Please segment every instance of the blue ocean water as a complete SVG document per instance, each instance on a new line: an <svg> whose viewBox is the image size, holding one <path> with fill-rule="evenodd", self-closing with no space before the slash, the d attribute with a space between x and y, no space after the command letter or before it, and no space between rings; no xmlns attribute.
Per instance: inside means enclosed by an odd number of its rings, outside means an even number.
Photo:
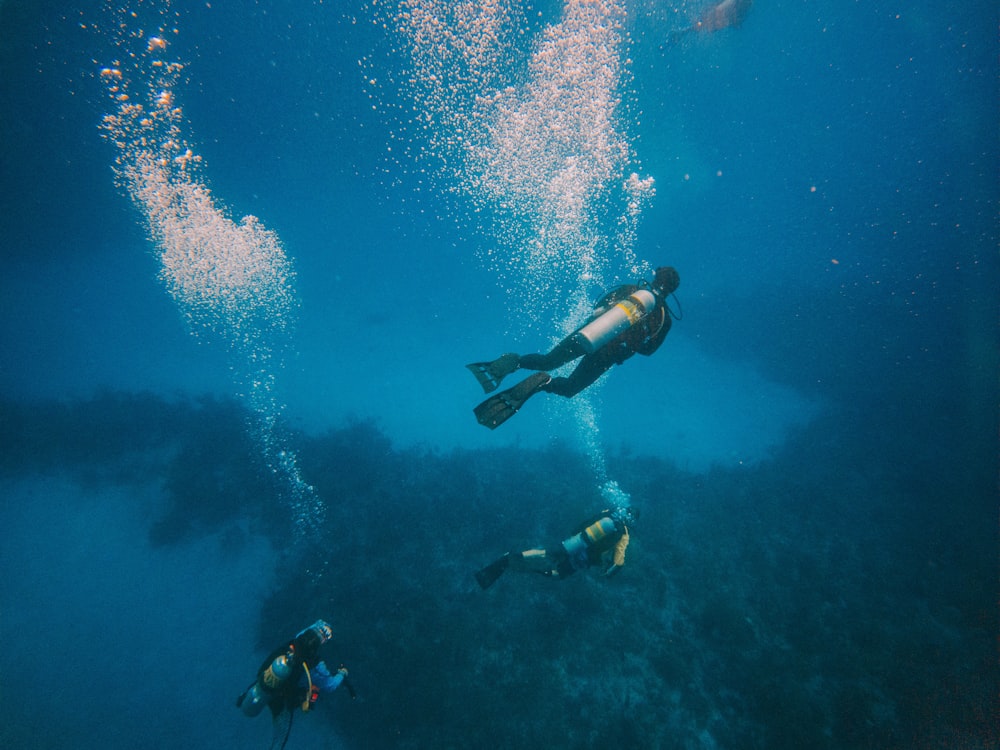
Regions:
<svg viewBox="0 0 1000 750"><path fill-rule="evenodd" d="M467 51L488 36L459 27L445 2L139 3L124 12L98 2L37 5L8 0L0 4L0 254L3 529L0 595L2 745L13 747L266 747L272 737L266 719L247 720L231 705L273 643L322 616L335 626L337 659L351 667L359 700L337 693L296 723L288 747L521 747L541 741L568 747L992 747L998 740L996 639L997 315L997 12L994 3L884 5L757 1L739 26L676 35L708 10L710 3L473 3L482 21L499 8L515 27L504 53L467 76L448 46L421 50L411 27L424 11L447 18ZM189 234L169 234L113 166L123 152L100 129L119 104L108 87L158 47L160 25L169 59L185 66L164 102L202 162L165 185L204 184L233 226L250 213L278 237L294 273L294 307L279 342L256 334L272 309L255 285L235 308L172 294L163 278L164 247ZM579 302L581 268L596 278L587 292L631 278L630 251L643 267L676 266L682 315L655 356L632 358L587 393L590 408L540 395L495 432L477 425L471 410L484 396L463 364L550 346ZM633 173L654 182L627 237L614 198L593 198L579 234L558 235L560 214L546 227L544 264L523 253L549 205L579 196L602 152L560 154L580 169L530 209L488 203L501 171L454 150L478 114L472 94L503 104L505 91L523 92L527 138L505 158L516 160L572 108L611 93L618 121L599 134L628 146L615 184ZM597 508L605 480L617 482L641 511L626 568L614 580L583 574L564 582L509 579L482 593L470 573L504 551L554 542ZM583 9L614 19L594 47L622 65L613 90L585 87L608 66L582 67L581 99L562 79L545 88L545 52ZM440 81L420 77L421 53L444 65ZM561 50L570 57L593 27L582 26Z"/></svg>

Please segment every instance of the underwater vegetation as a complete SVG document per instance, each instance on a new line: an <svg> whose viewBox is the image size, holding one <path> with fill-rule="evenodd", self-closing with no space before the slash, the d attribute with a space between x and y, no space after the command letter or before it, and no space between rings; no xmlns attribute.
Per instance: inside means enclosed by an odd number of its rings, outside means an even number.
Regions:
<svg viewBox="0 0 1000 750"><path fill-rule="evenodd" d="M612 580L584 572L565 581L509 574L488 592L478 589L471 573L504 551L555 542L600 503L583 456L559 444L543 451L509 449L441 452L397 448L373 423L357 422L321 435L296 435L303 470L329 507L315 544L297 548L293 523L272 499L283 489L246 438L246 407L220 400L168 401L152 395L107 392L85 402L0 403L2 476L66 473L91 486L160 481L164 500L150 517L149 542L161 546L212 533L235 549L264 535L280 550L275 587L260 609L259 642L263 650L321 614L336 624L331 659L348 663L359 700L331 700L300 721L330 722L352 746L378 748L558 746L828 748L986 748L997 740L993 541L988 451L970 445L942 448L935 466L904 445L878 445L879 430L859 431L852 415L831 415L802 430L778 456L760 465L688 473L663 460L612 454L608 463L641 512L625 568ZM242 688L243 675L233 675L233 695Z"/></svg>

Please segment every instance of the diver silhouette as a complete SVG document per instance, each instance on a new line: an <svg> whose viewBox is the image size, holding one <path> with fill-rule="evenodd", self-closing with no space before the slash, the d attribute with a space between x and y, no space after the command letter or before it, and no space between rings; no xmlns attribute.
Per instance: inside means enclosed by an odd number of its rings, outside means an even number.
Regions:
<svg viewBox="0 0 1000 750"><path fill-rule="evenodd" d="M626 550L630 541L629 528L635 521L637 514L631 507L624 506L612 509L606 509L578 525L570 537L553 547L532 549L521 552L508 552L493 562L476 572L475 577L482 589L489 588L508 569L526 572L533 572L559 579L564 579L583 569L594 566L602 566L604 576L610 576L618 572L624 564Z"/></svg>
<svg viewBox="0 0 1000 750"><path fill-rule="evenodd" d="M679 275L673 267L656 268L653 282L622 285L605 294L596 304L593 312L585 322L547 354L526 354L507 353L492 361L466 364L487 394L496 389L504 377L519 369L539 370L520 383L491 397L477 406L474 412L480 424L493 430L514 415L532 395L542 391L571 398L590 385L615 364L621 364L635 354L651 355L659 348L671 327L671 315L665 300L679 287ZM568 377L553 377L547 372L580 357L581 361Z"/></svg>
<svg viewBox="0 0 1000 750"><path fill-rule="evenodd" d="M276 648L264 661L258 670L256 680L237 698L236 705L249 717L256 717L266 705L271 711L273 722L271 750L282 750L287 743L295 710L299 708L304 712L310 710L322 692L333 692L343 683L353 699L356 694L347 679L348 670L342 666L332 675L324 661L318 660L319 648L332 638L332 629L324 620L317 620L314 624L299 632L292 641Z"/></svg>

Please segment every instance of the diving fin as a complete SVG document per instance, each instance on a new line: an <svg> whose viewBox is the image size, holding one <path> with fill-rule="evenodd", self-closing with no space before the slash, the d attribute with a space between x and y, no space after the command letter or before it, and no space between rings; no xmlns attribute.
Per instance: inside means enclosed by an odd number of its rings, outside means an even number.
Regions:
<svg viewBox="0 0 1000 750"><path fill-rule="evenodd" d="M272 725L272 738L270 750L282 750L286 747L292 726L292 722L294 714L292 710L281 710L280 713L274 714Z"/></svg>
<svg viewBox="0 0 1000 750"><path fill-rule="evenodd" d="M510 554L508 553L475 573L476 579L482 589L487 589L504 573L508 566Z"/></svg>
<svg viewBox="0 0 1000 750"><path fill-rule="evenodd" d="M536 372L517 385L493 396L475 407L474 412L478 422L490 429L494 429L514 415L529 398L540 390L551 381L551 376L545 372Z"/></svg>
<svg viewBox="0 0 1000 750"><path fill-rule="evenodd" d="M473 374L482 387L485 393L490 393L498 387L503 378L518 369L520 358L516 353L508 353L490 362L471 363L466 366Z"/></svg>

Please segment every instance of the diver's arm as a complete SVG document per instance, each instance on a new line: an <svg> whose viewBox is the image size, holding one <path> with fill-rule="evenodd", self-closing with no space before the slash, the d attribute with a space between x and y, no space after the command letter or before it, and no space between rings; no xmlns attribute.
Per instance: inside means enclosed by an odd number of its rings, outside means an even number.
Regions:
<svg viewBox="0 0 1000 750"><path fill-rule="evenodd" d="M331 673L325 662L321 661L314 668L311 675L312 682L317 688L323 692L333 692L341 685L347 674L346 668L342 667L338 669L336 673Z"/></svg>

